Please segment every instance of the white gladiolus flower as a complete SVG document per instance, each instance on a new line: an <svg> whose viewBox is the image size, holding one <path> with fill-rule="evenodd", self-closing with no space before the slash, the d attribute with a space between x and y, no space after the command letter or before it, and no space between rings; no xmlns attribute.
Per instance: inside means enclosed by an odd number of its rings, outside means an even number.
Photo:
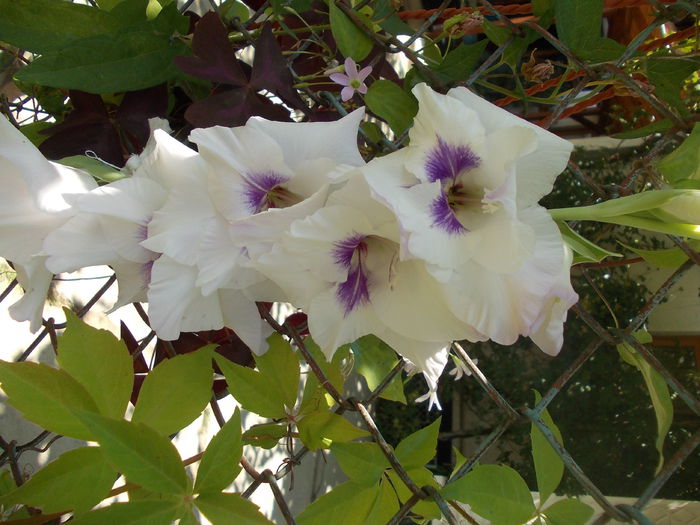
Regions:
<svg viewBox="0 0 700 525"><path fill-rule="evenodd" d="M403 259L417 258L426 262L428 271L441 283L442 293L455 316L478 332L500 344L513 344L519 336L537 334L536 341L546 353L555 354L559 351L566 310L578 299L568 280L568 264L558 228L546 211L536 204L551 189L555 178L565 167L572 148L571 144L487 102L463 88L452 89L447 96L437 94L421 83L413 89L419 103L419 111L410 134L410 145L404 149L371 162L363 170L374 194L396 213L402 234ZM561 276L566 273L565 284Z"/></svg>
<svg viewBox="0 0 700 525"><path fill-rule="evenodd" d="M48 255L47 266L53 271L72 271L85 266L104 264L114 267L119 285L119 298L114 308L136 301L148 301L151 326L161 339L177 339L181 331L199 331L231 327L254 351L261 351L269 334L263 326L255 304L236 290L206 298L194 281L202 228L217 217L212 205L208 202L205 165L199 155L161 130L155 130L144 152L129 162L132 176L101 187L75 199L75 206L79 213L46 238L44 249ZM181 209L175 204L182 195L187 195L189 206Z"/></svg>
<svg viewBox="0 0 700 525"><path fill-rule="evenodd" d="M336 122L282 123L253 117L243 127L229 128L217 127L194 130L190 136L208 165L210 197L216 209L228 223L212 223L203 234L206 239L200 256L198 285L207 293L236 279L239 287L255 285L256 300L283 300L277 288L272 288L249 270L246 274L242 270L261 254L267 253L293 220L307 216L322 206L332 183L342 178L349 169L364 164L356 143L359 124L365 111L359 109Z"/></svg>
<svg viewBox="0 0 700 525"><path fill-rule="evenodd" d="M41 314L52 275L44 266L45 257L41 253L43 239L52 231L66 222L75 212L69 203L69 194L81 194L97 186L87 173L47 160L3 115L0 119L0 183L2 187L0 194L0 255L13 263L17 274L17 278L25 293L19 301L10 307L10 314L16 321L30 321L30 330L35 331L41 327Z"/></svg>
<svg viewBox="0 0 700 525"><path fill-rule="evenodd" d="M331 194L325 206L306 218L296 220L273 251L259 258L259 267L286 292L292 302L307 312L310 334L329 357L339 347L367 334L375 334L414 364L425 376L430 388L430 404L438 404L436 395L437 381L445 365L451 340L468 337L474 340L484 340L483 336L461 321L451 312L442 292L440 283L427 271L424 262L417 259L400 260L399 231L395 216L389 209L371 198L368 186L358 171L343 188Z"/></svg>

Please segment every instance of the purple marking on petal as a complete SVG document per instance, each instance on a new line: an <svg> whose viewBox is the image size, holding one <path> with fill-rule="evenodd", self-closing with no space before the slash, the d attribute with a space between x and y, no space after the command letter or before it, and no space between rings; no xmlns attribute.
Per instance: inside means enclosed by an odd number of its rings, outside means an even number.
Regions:
<svg viewBox="0 0 700 525"><path fill-rule="evenodd" d="M249 173L245 178L245 188L243 191L245 201L251 213L259 213L265 209L268 193L277 186L289 180L289 178L273 172L264 172L260 173Z"/></svg>
<svg viewBox="0 0 700 525"><path fill-rule="evenodd" d="M152 271L155 260L151 260L146 262L142 264L141 271L146 285L150 284L152 276Z"/></svg>
<svg viewBox="0 0 700 525"><path fill-rule="evenodd" d="M368 277L363 270L361 262L350 270L346 281L338 285L336 292L336 296L345 309L345 316L349 315L356 307L365 305L370 302Z"/></svg>
<svg viewBox="0 0 700 525"><path fill-rule="evenodd" d="M334 248L332 251L334 262L344 269L349 269L351 265L352 259L356 249L366 236L355 232L352 236L334 243Z"/></svg>
<svg viewBox="0 0 700 525"><path fill-rule="evenodd" d="M437 136L437 145L427 156L425 166L429 182L454 180L464 171L472 169L480 165L481 159L466 145L452 145L448 144L439 136Z"/></svg>
<svg viewBox="0 0 700 525"><path fill-rule="evenodd" d="M366 236L362 234L355 233L345 239L335 242L332 252L334 262L344 269L348 269L347 280L337 285L336 296L343 307L345 312L345 316L349 315L355 308L366 304L370 301L369 288L369 280L363 268L363 260L367 255L367 245L363 242Z"/></svg>
<svg viewBox="0 0 700 525"><path fill-rule="evenodd" d="M433 220L433 225L438 227L450 234L461 234L469 231L460 223L451 207L449 205L447 197L444 193L442 193L433 200L430 206L430 213Z"/></svg>

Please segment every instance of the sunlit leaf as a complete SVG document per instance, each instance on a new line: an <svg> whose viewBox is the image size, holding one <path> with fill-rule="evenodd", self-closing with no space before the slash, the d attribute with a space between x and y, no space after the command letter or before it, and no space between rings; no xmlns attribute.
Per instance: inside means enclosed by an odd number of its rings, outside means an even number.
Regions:
<svg viewBox="0 0 700 525"><path fill-rule="evenodd" d="M64 309L67 325L66 329L58 340L58 353L57 360L61 368L68 373L86 389L95 402L101 414L107 417L118 418L123 417L133 388L133 360L123 342L119 341L111 332L89 326L68 309Z"/></svg>
<svg viewBox="0 0 700 525"><path fill-rule="evenodd" d="M430 461L435 455L441 420L441 416L429 425L417 431L403 439L397 446L395 453L397 458L404 468L421 467Z"/></svg>
<svg viewBox="0 0 700 525"><path fill-rule="evenodd" d="M199 416L211 398L211 389L213 381L213 370L211 364L213 345L208 345L196 351L164 360L148 374L141 388L131 421L144 423L163 435L168 435L176 432L187 426Z"/></svg>
<svg viewBox="0 0 700 525"><path fill-rule="evenodd" d="M97 406L83 386L64 371L55 369L43 364L27 362L11 363L0 361L0 385L8 397L8 403L21 412L26 419L53 432L83 440L92 440L92 434L71 410L98 411Z"/></svg>
<svg viewBox="0 0 700 525"><path fill-rule="evenodd" d="M411 124L418 110L418 105L416 100L412 95L407 93L394 83L387 80L378 80L371 84L365 97L365 102L370 110L387 122L396 135L402 134Z"/></svg>
<svg viewBox="0 0 700 525"><path fill-rule="evenodd" d="M375 390L386 376L398 364L398 359L394 350L375 336L369 335L356 340L351 346L355 362L355 370L364 377L370 390ZM406 403L401 374L399 373L394 379L382 392L379 396L385 399Z"/></svg>
<svg viewBox="0 0 700 525"><path fill-rule="evenodd" d="M345 57L351 57L357 62L363 60L369 53L373 47L373 43L369 36L352 21L347 16L333 1L328 3L329 7L329 15L332 33L335 40L341 53Z"/></svg>
<svg viewBox="0 0 700 525"><path fill-rule="evenodd" d="M211 440L206 448L200 461L194 487L194 493L221 491L226 488L237 476L241 469L240 462L242 454L241 429L241 419L240 412L237 407L233 415Z"/></svg>
<svg viewBox="0 0 700 525"><path fill-rule="evenodd" d="M556 502L543 511L545 522L549 525L586 525L594 513L594 509L578 500L574 499L564 499Z"/></svg>
<svg viewBox="0 0 700 525"><path fill-rule="evenodd" d="M281 335L274 334L268 338L269 348L267 352L256 357L256 364L258 369L275 385L286 405L290 410L294 407L299 387L299 379L300 371L299 360L288 342L283 339Z"/></svg>
<svg viewBox="0 0 700 525"><path fill-rule="evenodd" d="M181 510L181 504L173 501L151 501L146 500L122 503L115 503L107 507L97 509L78 517L69 523L73 525L170 525Z"/></svg>
<svg viewBox="0 0 700 525"><path fill-rule="evenodd" d="M338 462L344 473L350 478L364 486L370 485L379 481L384 470L390 466L386 457L377 444L372 442L350 443L335 442L331 446L331 452Z"/></svg>
<svg viewBox="0 0 700 525"><path fill-rule="evenodd" d="M72 510L78 513L87 511L106 497L116 478L116 472L107 462L101 450L96 447L81 447L64 453L40 470L16 490L0 498L0 505L15 504L20 503L41 509L45 514L62 511Z"/></svg>
<svg viewBox="0 0 700 525"><path fill-rule="evenodd" d="M250 445L267 449L271 449L278 445L279 441L288 434L288 426L284 423L271 423L255 425L251 427L243 433L242 438L244 443Z"/></svg>
<svg viewBox="0 0 700 525"><path fill-rule="evenodd" d="M149 490L171 494L186 494L188 479L176 448L168 439L144 424L105 418L96 414L80 412L79 417L92 432L109 462L131 482L135 483Z"/></svg>
<svg viewBox="0 0 700 525"><path fill-rule="evenodd" d="M214 525L228 525L232 524L259 525L272 525L272 522L259 512L258 507L253 503L243 498L239 494L229 493L210 493L206 494L201 494L195 499L195 503L200 510L209 521Z"/></svg>
<svg viewBox="0 0 700 525"><path fill-rule="evenodd" d="M469 505L478 514L489 521L493 525L520 525L528 520L536 509L527 485L520 475L512 468L502 465L480 465L461 478L445 486L441 491L442 495L448 499L453 499Z"/></svg>
<svg viewBox="0 0 700 525"><path fill-rule="evenodd" d="M681 180L690 179L700 180L700 123L696 123L691 133L680 146L659 161L657 165L659 170L669 182L674 183Z"/></svg>
<svg viewBox="0 0 700 525"><path fill-rule="evenodd" d="M362 523L371 511L379 492L378 486L366 487L351 481L335 486L331 491L315 500L305 508L301 514L296 517L296 524L301 525L327 525L331 523L335 525L356 525ZM348 512L339 512L339 509L348 509Z"/></svg>
<svg viewBox="0 0 700 525"><path fill-rule="evenodd" d="M315 450L319 448L325 448L335 441L345 442L368 435L368 432L355 426L343 417L337 414L323 410L325 411L314 412L307 415L296 424L298 428L302 442L311 450Z"/></svg>

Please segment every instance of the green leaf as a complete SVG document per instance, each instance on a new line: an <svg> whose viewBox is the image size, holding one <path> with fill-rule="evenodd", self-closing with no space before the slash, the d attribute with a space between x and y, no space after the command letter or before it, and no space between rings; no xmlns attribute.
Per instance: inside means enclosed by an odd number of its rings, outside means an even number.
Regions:
<svg viewBox="0 0 700 525"><path fill-rule="evenodd" d="M92 432L100 445L108 461L131 482L153 491L171 494L186 494L188 485L188 479L177 450L169 440L145 424L105 418L96 414L80 412L79 417Z"/></svg>
<svg viewBox="0 0 700 525"><path fill-rule="evenodd" d="M245 444L267 449L271 449L278 445L279 441L288 434L288 425L284 423L270 423L254 425L242 434L242 439Z"/></svg>
<svg viewBox="0 0 700 525"><path fill-rule="evenodd" d="M74 3L51 0L0 0L0 41L37 53L43 53L66 46L74 40L119 30L122 22L105 11Z"/></svg>
<svg viewBox="0 0 700 525"><path fill-rule="evenodd" d="M691 133L678 148L660 160L657 165L658 169L668 181L672 184L685 179L689 179L700 180L700 123L696 123Z"/></svg>
<svg viewBox="0 0 700 525"><path fill-rule="evenodd" d="M108 183L124 178L126 175L116 169L112 166L103 162L98 159L81 155L61 158L58 162L64 165L72 167L86 171L97 180Z"/></svg>
<svg viewBox="0 0 700 525"><path fill-rule="evenodd" d="M541 430L532 422L530 434L532 446L532 453L538 487L540 495L540 506L542 506L555 490L561 481L564 471L564 464L561 458L544 436ZM540 417L559 443L563 443L562 436L560 431L553 421L546 409L541 412ZM539 403L541 396L539 392L535 391L535 404Z"/></svg>
<svg viewBox="0 0 700 525"><path fill-rule="evenodd" d="M576 499L563 499L558 501L543 511L545 520L548 525L586 525L594 513L594 509L588 505Z"/></svg>
<svg viewBox="0 0 700 525"><path fill-rule="evenodd" d="M676 109L683 114L688 114L687 104L680 96L681 88L686 78L695 72L700 68L700 58L696 57L683 57L667 56L665 57L649 57L646 61L646 75L648 80L655 88L654 94L664 101L670 104Z"/></svg>
<svg viewBox="0 0 700 525"><path fill-rule="evenodd" d="M213 493L211 494L201 494L195 500L196 505L208 520L214 525L229 525L233 523L243 525L272 525L272 522L259 512L259 508L251 502L243 498L239 494L229 493Z"/></svg>
<svg viewBox="0 0 700 525"><path fill-rule="evenodd" d="M420 467L407 470L407 475L420 487L429 485L437 489L440 488L431 472L426 467ZM412 507L412 512L417 514L426 518L440 519L442 515L440 510L436 503L431 499L422 500ZM405 502L414 495L406 486L393 469L391 469L386 471L400 501Z"/></svg>
<svg viewBox="0 0 700 525"><path fill-rule="evenodd" d="M368 335L356 340L351 346L355 362L355 370L365 378L368 388L373 391L396 365L398 360L393 349L376 336ZM406 403L401 374L397 374L395 378L379 396L385 399Z"/></svg>
<svg viewBox="0 0 700 525"><path fill-rule="evenodd" d="M196 517L192 508L189 508L185 513L180 519L177 525L199 525L200 523L199 519Z"/></svg>
<svg viewBox="0 0 700 525"><path fill-rule="evenodd" d="M676 248L656 250L647 250L633 247L620 242L620 244L629 250L637 254L650 264L662 268L668 268L673 269L677 268L689 258L680 248ZM697 249L700 248L698 241L693 240L689 243Z"/></svg>
<svg viewBox="0 0 700 525"><path fill-rule="evenodd" d="M5 468L0 471L0 497L4 496L17 488L9 468Z"/></svg>
<svg viewBox="0 0 700 525"><path fill-rule="evenodd" d="M589 43L591 38L600 38L602 25L603 0L583 0L579 1L563 0L554 0L557 34L559 39L573 51L576 52L583 48Z"/></svg>
<svg viewBox="0 0 700 525"><path fill-rule="evenodd" d="M215 353L214 357L216 361L226 378L229 392L241 405L245 409L264 417L276 419L285 417L285 401L273 381L268 377L257 371L238 365Z"/></svg>
<svg viewBox="0 0 700 525"><path fill-rule="evenodd" d="M441 416L429 425L417 431L403 439L397 446L395 453L398 460L405 469L409 469L415 467L422 467L432 459L435 455L439 430L441 421Z"/></svg>
<svg viewBox="0 0 700 525"><path fill-rule="evenodd" d="M368 515L363 521L363 525L386 525L396 513L399 509L399 505L394 488L386 479L381 479L375 501Z"/></svg>
<svg viewBox="0 0 700 525"><path fill-rule="evenodd" d="M47 53L20 70L15 76L20 80L52 87L68 89L77 89L91 93L108 93L139 90L160 84L181 74L173 62L174 57L189 54L188 49L180 39L173 39L167 34L159 34L150 29L122 33L101 35L73 41L58 49Z"/></svg>
<svg viewBox="0 0 700 525"><path fill-rule="evenodd" d="M333 441L344 442L369 435L367 431L361 429L355 426L342 416L328 411L321 411L308 414L297 423L301 441L312 451L321 448L328 448Z"/></svg>
<svg viewBox="0 0 700 525"><path fill-rule="evenodd" d="M372 510L379 492L379 486L365 487L352 481L349 481L336 486L329 492L320 497L307 506L301 514L296 517L296 524L301 525L327 525L331 523L335 525L351 525L364 524L366 518ZM347 509L343 512L339 512L339 509Z"/></svg>
<svg viewBox="0 0 700 525"><path fill-rule="evenodd" d="M117 418L123 417L132 392L134 378L132 358L123 342L117 339L111 332L89 326L68 309L64 308L67 326L65 332L58 338L58 353L57 360L60 367L80 383L88 392L94 400L100 413L106 417Z"/></svg>
<svg viewBox="0 0 700 525"><path fill-rule="evenodd" d="M213 370L211 364L211 356L214 345L208 345L196 351L164 360L148 374L141 388L132 418L132 422L143 422L162 435L169 435L186 427L200 415L211 398L211 389L213 381Z"/></svg>
<svg viewBox="0 0 700 525"><path fill-rule="evenodd" d="M644 137L656 133L661 133L669 130L672 126L672 122L669 120L658 120L648 125L635 129L612 135L613 138L622 139L628 139Z"/></svg>
<svg viewBox="0 0 700 525"><path fill-rule="evenodd" d="M652 367L650 363L639 354L636 349L627 343L617 345L617 349L624 361L635 367L641 372L650 395L657 423L657 437L655 443L656 448L659 454L659 460L655 473L658 474L664 464L663 447L666 436L673 420L673 406L668 387L661 374ZM645 330L639 330L631 334L642 344L650 343L652 339L651 335Z"/></svg>
<svg viewBox="0 0 700 525"><path fill-rule="evenodd" d="M415 98L401 89L398 85L390 81L381 79L376 81L369 86L367 94L365 96L365 102L368 108L378 116L386 121L397 136L402 134L411 124L418 110L418 104Z"/></svg>
<svg viewBox="0 0 700 525"><path fill-rule="evenodd" d="M373 43L369 36L352 21L343 12L334 1L329 1L329 14L331 29L334 38L341 53L345 57L351 57L357 62L363 60L369 53L373 47Z"/></svg>
<svg viewBox="0 0 700 525"><path fill-rule="evenodd" d="M233 415L211 440L204 452L200 462L194 487L194 493L221 491L234 481L241 469L240 462L242 454L241 429L241 419L240 412L237 407Z"/></svg>
<svg viewBox="0 0 700 525"><path fill-rule="evenodd" d="M349 345L342 347L335 352L331 361L328 360L323 352L310 336L304 339L304 344L306 348L332 385L339 391L343 390L345 378L340 366L347 353L344 349L349 348ZM328 408L333 405L334 400L320 384L315 374L312 372L307 374L301 403L298 412L301 415L319 410Z"/></svg>
<svg viewBox="0 0 700 525"><path fill-rule="evenodd" d="M95 510L78 517L69 523L73 525L170 525L180 512L182 503L171 501L152 501L144 500L124 503L115 503L109 506Z"/></svg>
<svg viewBox="0 0 700 525"><path fill-rule="evenodd" d="M441 491L442 495L448 499L454 499L471 506L474 511L494 525L519 525L529 520L535 510L531 495L525 482L517 472L509 467L501 465L480 465L461 478L445 486Z"/></svg>
<svg viewBox="0 0 700 525"><path fill-rule="evenodd" d="M283 339L281 335L275 333L268 338L269 350L263 354L256 357L256 364L258 369L275 385L288 409L292 410L295 406L299 385L300 367L298 358L292 349L289 343Z"/></svg>
<svg viewBox="0 0 700 525"><path fill-rule="evenodd" d="M573 230L564 221L557 221L557 225L562 235L564 242L573 250L574 254L573 264L577 264L583 262L599 262L608 257L621 257L622 254L606 250L593 243Z"/></svg>
<svg viewBox="0 0 700 525"><path fill-rule="evenodd" d="M472 44L463 44L448 52L440 64L431 69L443 80L451 83L465 81L469 76L483 54L488 43L488 40L482 40Z"/></svg>
<svg viewBox="0 0 700 525"><path fill-rule="evenodd" d="M225 0L220 7L220 15L223 21L227 22L232 20L238 18L241 23L245 23L251 16L251 12L247 5L240 0Z"/></svg>
<svg viewBox="0 0 700 525"><path fill-rule="evenodd" d="M107 462L101 450L96 447L81 447L64 453L39 471L20 487L0 499L2 505L22 503L29 506L41 508L44 514L70 510L80 513L89 510L107 496L116 478L116 473Z"/></svg>
<svg viewBox="0 0 700 525"><path fill-rule="evenodd" d="M576 52L579 57L590 62L599 63L613 61L619 58L625 50L625 46L609 38L597 37L590 37L588 40L584 41L582 45Z"/></svg>
<svg viewBox="0 0 700 525"><path fill-rule="evenodd" d="M27 362L11 363L0 361L0 384L7 395L9 404L21 412L26 419L52 432L82 440L91 440L93 436L72 410L97 411L97 406L83 386L64 371L55 369L43 364Z"/></svg>
<svg viewBox="0 0 700 525"><path fill-rule="evenodd" d="M389 461L375 442L349 443L336 442L331 445L331 451L345 474L354 481L364 486L368 486L378 482L382 475L385 469L390 467Z"/></svg>

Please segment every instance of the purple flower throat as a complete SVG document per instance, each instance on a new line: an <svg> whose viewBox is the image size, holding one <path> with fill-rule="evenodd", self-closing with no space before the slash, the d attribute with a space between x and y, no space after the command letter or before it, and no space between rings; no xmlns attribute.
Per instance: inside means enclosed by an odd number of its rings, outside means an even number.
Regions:
<svg viewBox="0 0 700 525"><path fill-rule="evenodd" d="M355 233L348 238L335 242L332 252L335 264L348 272L346 280L337 285L336 297L343 308L346 317L355 309L370 303L369 284L369 278L366 272L366 262L369 251L365 235Z"/></svg>

